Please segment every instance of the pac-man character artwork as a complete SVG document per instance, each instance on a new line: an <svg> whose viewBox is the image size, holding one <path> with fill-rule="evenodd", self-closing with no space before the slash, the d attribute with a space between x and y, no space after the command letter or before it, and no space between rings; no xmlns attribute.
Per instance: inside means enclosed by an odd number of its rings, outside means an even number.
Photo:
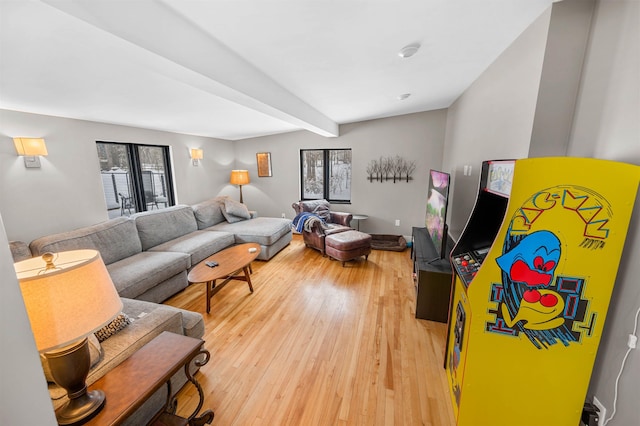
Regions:
<svg viewBox="0 0 640 426"><path fill-rule="evenodd" d="M511 336L525 335L536 348L543 349L560 342L566 346L573 342L580 342L585 335L591 336L598 313L590 311L590 302L583 296L589 280L581 272L578 250L595 250L604 248L609 233L607 225L611 219L612 211L605 199L598 194L586 188L566 185L550 188L536 193L519 208L511 219L503 244L502 255L495 259L501 274L501 282L492 283L488 311L495 320L486 323L486 331Z"/></svg>

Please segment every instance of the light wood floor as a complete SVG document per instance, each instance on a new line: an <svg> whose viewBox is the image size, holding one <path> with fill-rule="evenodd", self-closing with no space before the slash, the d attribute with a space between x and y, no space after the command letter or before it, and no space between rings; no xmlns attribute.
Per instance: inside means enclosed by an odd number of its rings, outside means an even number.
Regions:
<svg viewBox="0 0 640 426"><path fill-rule="evenodd" d="M205 313L204 284L194 284L165 303L202 313L205 319L205 345L212 357L197 376L205 393L204 407L215 411L214 425L419 425L448 426L454 423L443 366L446 324L415 319L415 294L409 250L400 253L374 250L367 261L348 262L346 266L321 256L319 252L305 247L299 235L294 235L293 242L268 262L254 261L252 280L255 292L251 295L245 282L233 281L212 299L211 315ZM197 394L189 384L178 395L178 414L189 414L197 404Z"/></svg>

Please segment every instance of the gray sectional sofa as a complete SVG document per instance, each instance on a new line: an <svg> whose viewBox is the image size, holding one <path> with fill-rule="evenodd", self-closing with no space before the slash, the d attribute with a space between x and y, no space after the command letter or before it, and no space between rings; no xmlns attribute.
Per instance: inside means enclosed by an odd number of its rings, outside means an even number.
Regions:
<svg viewBox="0 0 640 426"><path fill-rule="evenodd" d="M87 385L93 383L163 331L169 331L197 338L204 337L204 322L201 314L159 304L186 287L188 271L208 256L233 245L252 241L261 245L260 259L268 260L290 243L292 237L291 220L278 218L261 218L227 197L217 197L192 206L180 205L119 218L74 230L38 238L28 245L22 242L11 242L10 247L15 261L45 253L82 249L94 249L99 251L124 305L123 312L133 321L121 331L102 342L100 360L91 370L87 379ZM166 389L161 389L127 420L128 425L146 424L166 401ZM50 391L54 407L61 405L66 397L62 389L51 382ZM182 370L171 379L174 395L187 381Z"/></svg>
<svg viewBox="0 0 640 426"><path fill-rule="evenodd" d="M31 242L29 247L33 256L46 253L82 249L94 249L100 252L118 292L123 297L160 303L188 286L187 272L203 259L223 249L240 243L253 242L261 244L261 252L257 259L268 260L290 243L292 236L290 219L256 217L255 212L247 213L249 218L238 220L226 213L225 205L234 205L233 201L226 197L217 197L192 206L179 205L159 210L154 210L116 219L70 231L42 237Z"/></svg>

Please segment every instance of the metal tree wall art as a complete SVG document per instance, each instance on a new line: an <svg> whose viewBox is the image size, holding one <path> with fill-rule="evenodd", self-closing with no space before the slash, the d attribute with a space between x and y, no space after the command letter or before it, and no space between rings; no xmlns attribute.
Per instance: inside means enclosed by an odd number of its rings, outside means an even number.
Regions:
<svg viewBox="0 0 640 426"><path fill-rule="evenodd" d="M399 156L394 157L381 157L377 160L371 160L367 166L366 172L367 172L369 181L372 182L375 180L380 182L392 180L394 183L406 180L408 183L412 178L411 176L414 171L416 166L414 161L408 162Z"/></svg>

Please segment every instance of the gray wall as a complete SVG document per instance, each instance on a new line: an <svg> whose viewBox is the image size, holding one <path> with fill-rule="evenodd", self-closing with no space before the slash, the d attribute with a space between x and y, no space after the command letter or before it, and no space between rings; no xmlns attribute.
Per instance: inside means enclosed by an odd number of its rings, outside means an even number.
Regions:
<svg viewBox="0 0 640 426"><path fill-rule="evenodd" d="M3 227L2 217L0 214L0 282L2 282L2 297L0 297L0 342L2 342L2 352L0 370L0 425L57 425L46 382L32 333L11 259L7 237Z"/></svg>
<svg viewBox="0 0 640 426"><path fill-rule="evenodd" d="M0 110L0 208L9 240L22 240L28 242L40 236L73 229L107 220L107 209L101 184L99 164L95 141L127 142L171 146L174 182L178 203L190 204L233 189L228 183L230 171L234 163L233 142L207 138L47 116ZM26 169L22 159L15 154L12 137L44 137L49 155L41 159L42 167L38 169ZM189 157L191 148L204 148L204 158L198 167L193 166Z"/></svg>
<svg viewBox="0 0 640 426"><path fill-rule="evenodd" d="M551 75L542 76L544 49L561 50L567 47L552 44L563 41L553 32L547 37L550 14L543 15L508 48L470 88L449 108L445 148L444 167L456 172L451 222L452 232L460 232L473 205L477 189L480 159L527 157L527 151L538 156L555 155L558 149L566 150L567 155L607 159L640 165L640 1L603 0L595 3L584 62L578 74L575 70L564 70L581 76L576 96L574 87L562 87L562 93L553 93ZM638 195L617 279L587 398L597 397L612 412L616 377L627 349L627 336L633 331L634 317L640 306L640 262L640 197ZM640 407L637 402L640 389L640 358L637 350L631 352L620 380L616 415L607 426L625 426L639 423ZM580 0L565 1L553 5L555 31L565 32L574 29L574 45L579 47L593 3ZM549 117L544 110L534 114L539 102L561 108L560 117ZM461 168L466 164L474 165L473 176L462 176ZM574 8L580 15L567 14L567 8ZM576 100L574 109L569 106L571 96ZM558 59L547 55L553 67ZM535 125L537 134L529 138ZM570 61L575 66L575 58Z"/></svg>
<svg viewBox="0 0 640 426"><path fill-rule="evenodd" d="M550 9L542 14L455 102L448 111L443 167L453 175L451 190L453 194L449 211L449 223L451 236L457 240L461 233L471 212L477 193L482 160L526 158L529 148L550 18ZM463 176L463 165L469 165L473 168L470 176Z"/></svg>
<svg viewBox="0 0 640 426"><path fill-rule="evenodd" d="M446 110L440 110L345 125L341 126L341 137L325 138L309 132L303 131L233 142L213 139L4 110L0 110L0 206L9 240L30 241L40 236L72 229L107 220L106 202L103 197L95 142L99 140L153 144L171 146L177 203L192 204L221 193L238 199L238 188L228 184L230 169L245 168L250 171L251 184L242 187L245 204L263 216L293 216L291 204L299 199L299 149L304 148L353 148L352 204L333 207L342 211L367 214L371 218L361 223L361 229L366 232L411 235L411 226L423 226L428 182L429 168L441 169L442 163ZM366 167L370 160L385 156L397 156L416 162L417 166L410 183L369 183L366 178ZM16 155L12 141L13 136L45 137L49 155L41 159L41 169L26 169L21 158ZM256 152L271 152L273 177L257 178ZM204 149L204 158L197 167L192 165L188 151L196 146ZM395 226L395 219L400 219L400 227Z"/></svg>
<svg viewBox="0 0 640 426"><path fill-rule="evenodd" d="M640 2L635 0L623 1L597 1L586 59L583 71L568 155L608 159L640 165ZM640 306L640 195L636 200L631 224L597 358L588 396L596 395L612 413L616 377L627 349L627 336L633 332L634 318ZM638 348L630 352L620 380L616 416L607 426L638 425L640 417L640 353Z"/></svg>
<svg viewBox="0 0 640 426"><path fill-rule="evenodd" d="M340 136L336 138L325 138L309 132L295 132L239 141L235 142L236 166L250 170L251 183L243 188L243 199L250 209L255 210L262 216L279 216L283 213L291 219L295 214L290 204L300 199L299 158L299 149L318 148L352 148L352 192L351 204L336 204L331 207L335 210L369 215L369 219L361 222L360 227L363 232L411 236L411 226L424 226L429 168L441 169L446 115L445 109L344 125L340 125ZM371 160L396 155L415 162L417 167L410 182L371 182L367 180L366 167ZM257 178L256 161L256 152L271 152L273 177ZM400 219L400 227L395 226L395 219Z"/></svg>
<svg viewBox="0 0 640 426"><path fill-rule="evenodd" d="M595 0L566 0L553 4L541 79L528 157L559 156L566 156L580 81L595 3Z"/></svg>

